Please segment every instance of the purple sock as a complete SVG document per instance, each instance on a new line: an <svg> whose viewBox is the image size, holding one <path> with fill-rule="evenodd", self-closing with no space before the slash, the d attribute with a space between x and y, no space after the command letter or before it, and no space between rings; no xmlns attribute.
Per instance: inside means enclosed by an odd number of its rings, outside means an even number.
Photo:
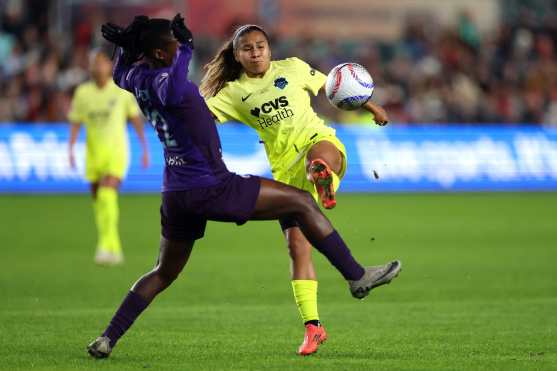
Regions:
<svg viewBox="0 0 557 371"><path fill-rule="evenodd" d="M360 280L364 274L364 268L355 260L350 251L336 230L334 230L331 234L324 239L313 244L319 252L320 251L343 276L347 280Z"/></svg>
<svg viewBox="0 0 557 371"><path fill-rule="evenodd" d="M130 291L113 317L109 325L102 335L103 336L107 336L110 340L110 346L113 347L119 339L126 332L136 319L149 304L148 302L139 295L131 291Z"/></svg>

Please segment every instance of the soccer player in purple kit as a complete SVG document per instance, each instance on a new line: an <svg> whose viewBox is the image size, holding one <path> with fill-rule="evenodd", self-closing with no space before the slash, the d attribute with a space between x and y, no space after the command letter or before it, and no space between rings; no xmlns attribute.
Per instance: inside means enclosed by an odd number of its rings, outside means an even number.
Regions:
<svg viewBox="0 0 557 371"><path fill-rule="evenodd" d="M96 358L108 357L117 342L155 297L175 280L187 262L195 241L203 237L207 220L242 223L251 220L276 220L282 217L291 217L298 222L303 233L315 248L323 254L348 282L353 297L362 299L375 287L388 283L397 276L401 268L399 260L381 266L363 267L354 259L341 237L322 213L310 194L279 182L254 176L241 176L228 171L222 159L220 140L211 114L196 85L186 79L193 48L192 34L178 13L172 21L139 16L125 29L109 23L102 26L103 37L120 47L113 74L116 84L134 94L142 111L155 128L163 145L165 162L162 192L160 253L155 268L135 282L102 335L87 347L89 354Z"/></svg>

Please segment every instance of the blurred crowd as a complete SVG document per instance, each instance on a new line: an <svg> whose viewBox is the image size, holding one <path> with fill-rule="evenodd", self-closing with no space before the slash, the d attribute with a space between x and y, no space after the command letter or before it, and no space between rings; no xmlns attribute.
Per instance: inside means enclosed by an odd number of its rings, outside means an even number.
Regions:
<svg viewBox="0 0 557 371"><path fill-rule="evenodd" d="M375 100L386 107L394 123L515 123L557 125L557 22L549 17L543 23L525 16L514 22L503 22L487 35L479 31L470 15L462 13L457 23L447 28L426 15L409 18L402 36L398 41L390 43L375 41L331 40L303 37L295 39L282 39L274 35L272 42L274 58L297 56L326 73L336 64L353 60L367 67L376 82ZM98 28L105 19L92 17L77 20L62 41L48 26L45 9L41 9L39 0L37 7L16 11L4 8L0 17L0 122L65 121L72 93L77 84L87 79L88 54L91 47L100 45ZM202 67L212 56L222 41L196 35L196 52L192 80L199 81L202 74ZM317 111L332 121L359 122L369 120L365 115L340 112L329 106L323 98L315 101Z"/></svg>

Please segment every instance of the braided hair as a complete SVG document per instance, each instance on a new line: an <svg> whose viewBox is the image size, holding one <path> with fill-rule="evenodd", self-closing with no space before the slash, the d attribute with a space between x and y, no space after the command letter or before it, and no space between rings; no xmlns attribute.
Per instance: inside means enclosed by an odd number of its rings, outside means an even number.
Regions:
<svg viewBox="0 0 557 371"><path fill-rule="evenodd" d="M152 62L156 62L158 58L156 57L155 52L156 48L161 48L165 43L172 39L171 27L171 23L168 19L152 18L145 16L137 16L129 26L124 30L129 41L123 51L128 63L132 63L144 58Z"/></svg>

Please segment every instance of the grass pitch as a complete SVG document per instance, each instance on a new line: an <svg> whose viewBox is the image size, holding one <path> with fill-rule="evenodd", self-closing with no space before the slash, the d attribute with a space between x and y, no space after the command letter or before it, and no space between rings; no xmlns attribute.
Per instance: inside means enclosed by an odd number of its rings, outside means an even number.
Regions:
<svg viewBox="0 0 557 371"><path fill-rule="evenodd" d="M291 294L287 253L277 222L257 222L241 227L210 222L205 239L198 243L184 272L176 283L163 293L124 336L108 360L93 360L86 355L85 345L101 333L133 281L153 265L158 251L158 195L121 197L121 231L127 263L119 268L103 268L93 265L95 235L90 200L85 196L0 196L0 263L0 370L71 370L95 369L110 370L173 369L204 370L245 369L354 370L524 370L557 369L557 193L541 194L377 195L340 195L338 208L328 214L359 260L374 265L397 257L403 261L403 272L391 285L379 288L363 301L353 300L339 274L316 252L314 256L320 280L319 293L320 315L330 337L315 356L304 358L294 355L304 333Z"/></svg>

